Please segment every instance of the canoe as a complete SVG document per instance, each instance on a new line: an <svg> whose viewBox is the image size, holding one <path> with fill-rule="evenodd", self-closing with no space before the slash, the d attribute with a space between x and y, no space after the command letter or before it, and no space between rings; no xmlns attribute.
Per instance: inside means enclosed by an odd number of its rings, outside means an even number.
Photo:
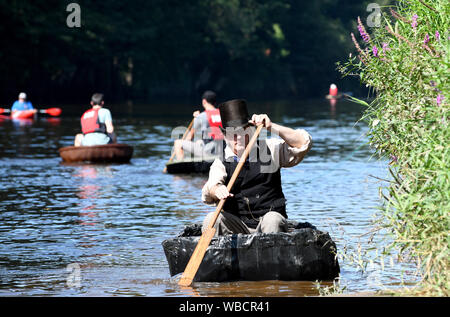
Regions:
<svg viewBox="0 0 450 317"><path fill-rule="evenodd" d="M212 156L210 157L194 158L190 158L179 161L173 161L166 164L167 172L171 174L189 174L196 173L201 174L208 173L211 166L216 157Z"/></svg>
<svg viewBox="0 0 450 317"><path fill-rule="evenodd" d="M129 162L132 156L133 152L133 147L129 145L125 144L109 144L105 145L85 146L72 146L64 147L59 149L59 153L64 162L80 162L103 163L124 163Z"/></svg>
<svg viewBox="0 0 450 317"><path fill-rule="evenodd" d="M336 246L328 233L321 232L309 223L300 223L289 221L289 233L267 233L226 235L213 238L194 279L197 282L220 282L238 280L275 280L300 281L331 280L339 276L340 268L336 256ZM183 272L199 240L201 233L201 225L187 226L182 234L175 238L164 240L162 244L169 266L170 276Z"/></svg>
<svg viewBox="0 0 450 317"><path fill-rule="evenodd" d="M11 118L14 119L28 119L33 118L36 112L33 110L20 110L18 111L12 111L11 114Z"/></svg>

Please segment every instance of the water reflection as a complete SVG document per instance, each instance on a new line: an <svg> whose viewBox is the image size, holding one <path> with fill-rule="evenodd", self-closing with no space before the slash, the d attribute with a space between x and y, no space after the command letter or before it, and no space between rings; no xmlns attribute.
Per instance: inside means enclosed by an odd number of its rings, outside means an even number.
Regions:
<svg viewBox="0 0 450 317"><path fill-rule="evenodd" d="M76 195L81 199L79 204L81 208L80 215L80 224L85 225L95 225L95 218L97 218L97 207L96 202L99 197L100 186L96 184L87 183L80 186L80 190ZM81 170L76 172L73 177L80 177L88 180L97 178L97 169L93 166L86 165L81 167ZM91 220L91 222L84 221L86 218Z"/></svg>
<svg viewBox="0 0 450 317"><path fill-rule="evenodd" d="M95 247L98 241L96 237L98 233L93 234L90 230L98 231L102 231L102 226L99 218L101 213L107 211L97 203L102 200L102 188L98 182L98 177L112 178L111 168L108 166L101 166L85 164L81 164L74 169L73 177L81 180L78 190L77 195L80 198L78 204L80 210L79 213L79 224L83 226L90 226L91 228L81 233L80 246L84 248L90 248Z"/></svg>
<svg viewBox="0 0 450 317"><path fill-rule="evenodd" d="M61 123L61 118L57 117L50 117L46 118L42 118L41 120L42 120L46 123L52 126L59 126Z"/></svg>
<svg viewBox="0 0 450 317"><path fill-rule="evenodd" d="M32 125L33 124L35 120L32 118L23 118L19 119L15 118L10 120L12 122L14 127L19 128L27 127Z"/></svg>
<svg viewBox="0 0 450 317"><path fill-rule="evenodd" d="M336 114L336 109L337 99L333 98L331 98L330 100L329 98L330 108L330 113L332 118L334 118Z"/></svg>
<svg viewBox="0 0 450 317"><path fill-rule="evenodd" d="M176 292L180 295L198 297L202 296L223 297L289 297L316 296L320 295L320 289L333 286L333 282L324 282L318 283L306 281L289 281L269 280L267 281L243 281L212 283L195 283L190 287L181 287L167 290L168 295Z"/></svg>
<svg viewBox="0 0 450 317"><path fill-rule="evenodd" d="M3 123L9 121L10 117L9 116L1 115L0 113L0 125L3 125Z"/></svg>

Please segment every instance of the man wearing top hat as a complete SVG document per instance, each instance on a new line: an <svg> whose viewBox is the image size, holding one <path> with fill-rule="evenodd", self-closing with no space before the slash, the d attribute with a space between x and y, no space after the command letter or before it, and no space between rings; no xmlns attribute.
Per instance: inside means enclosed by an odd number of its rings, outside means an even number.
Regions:
<svg viewBox="0 0 450 317"><path fill-rule="evenodd" d="M202 190L202 199L205 203L212 204L226 198L226 202L214 226L216 230L216 235L239 233L247 234L257 232L287 232L287 226L286 201L282 190L280 169L294 166L300 163L311 147L312 143L311 136L303 129L295 130L272 122L266 114L255 114L250 118L245 100L237 99L224 102L219 107L226 144L222 156L214 161L210 169L208 180ZM259 139L251 150L248 158L229 193L226 187L248 143L255 131L255 125L262 124L267 131L280 137L267 139L260 135ZM209 213L202 224L205 229L214 213Z"/></svg>

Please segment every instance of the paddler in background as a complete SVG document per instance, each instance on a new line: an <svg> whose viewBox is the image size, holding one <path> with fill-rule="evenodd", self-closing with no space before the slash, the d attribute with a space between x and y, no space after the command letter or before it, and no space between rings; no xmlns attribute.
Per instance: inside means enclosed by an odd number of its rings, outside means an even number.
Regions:
<svg viewBox="0 0 450 317"><path fill-rule="evenodd" d="M18 100L14 102L12 107L11 110L12 112L17 111L33 110L35 114L38 111L35 109L30 101L27 101L27 97L26 93L22 92L21 92L18 97Z"/></svg>
<svg viewBox="0 0 450 317"><path fill-rule="evenodd" d="M217 155L219 151L223 148L223 135L220 129L222 126L219 110L215 107L216 103L216 93L210 90L203 92L202 99L202 104L204 111L200 113L200 111L193 112L194 120L193 126L184 140L179 139L174 142L174 146L175 156L177 160L182 160L185 156L185 152L188 152L195 157L212 156Z"/></svg>
<svg viewBox="0 0 450 317"><path fill-rule="evenodd" d="M239 99L225 102L219 106L226 146L222 157L215 159L210 169L209 178L202 190L202 199L206 204L216 203L222 199L226 199L223 209L214 225L216 230L215 235L221 235L239 233L248 234L256 232L270 233L287 231L286 201L282 190L280 169L294 166L300 163L310 149L312 144L311 136L303 129L296 130L273 123L266 114L253 115L250 119L245 100ZM249 141L254 133L256 124L262 124L268 131L281 137L281 139L272 138L266 139L259 137L247 160L229 193L226 187ZM207 227L214 213L207 214L203 223L203 228Z"/></svg>
<svg viewBox="0 0 450 317"><path fill-rule="evenodd" d="M335 84L331 84L329 90L329 96L334 97L338 97L338 89L336 85Z"/></svg>
<svg viewBox="0 0 450 317"><path fill-rule="evenodd" d="M111 113L108 109L104 108L104 96L100 93L96 93L92 96L90 104L91 104L92 108L88 110L82 115L81 120L82 134L77 134L74 143L75 146L85 146L100 145L116 143L116 136L115 136Z"/></svg>

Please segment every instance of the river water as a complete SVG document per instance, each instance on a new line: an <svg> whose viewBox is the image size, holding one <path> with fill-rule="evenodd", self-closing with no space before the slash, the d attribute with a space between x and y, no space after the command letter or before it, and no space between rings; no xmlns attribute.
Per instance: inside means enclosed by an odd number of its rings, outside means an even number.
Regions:
<svg viewBox="0 0 450 317"><path fill-rule="evenodd" d="M72 165L62 164L58 152L59 147L72 145L75 133L79 132L79 117L86 107L63 106L62 118L39 118L33 121L14 122L0 117L0 296L274 296L294 296L317 295L332 283L291 282L277 281L214 283L197 283L191 288L178 288L177 277L170 276L161 242L180 233L185 225L202 221L206 213L215 209L200 202L201 190L207 176L176 176L161 173L171 153L171 130L177 126L187 126L195 106L178 104L136 105L130 104L110 106L119 142L134 145L134 156L129 164L94 165L84 164ZM370 233L375 228L372 221L380 203L378 188L388 176L387 161L377 159L367 144L366 125L358 121L363 110L360 106L342 101L332 106L327 100L289 101L249 103L250 112L268 114L273 121L294 128L304 128L313 136L313 148L302 163L295 167L282 170L283 189L288 202L287 211L290 219L309 222L330 234L337 244L341 265L340 288L344 292L376 291L385 287L396 287L400 282L414 279L412 265L397 262L395 258L382 255L384 232L372 237ZM364 272L357 266L359 251L371 253L371 259Z"/></svg>

